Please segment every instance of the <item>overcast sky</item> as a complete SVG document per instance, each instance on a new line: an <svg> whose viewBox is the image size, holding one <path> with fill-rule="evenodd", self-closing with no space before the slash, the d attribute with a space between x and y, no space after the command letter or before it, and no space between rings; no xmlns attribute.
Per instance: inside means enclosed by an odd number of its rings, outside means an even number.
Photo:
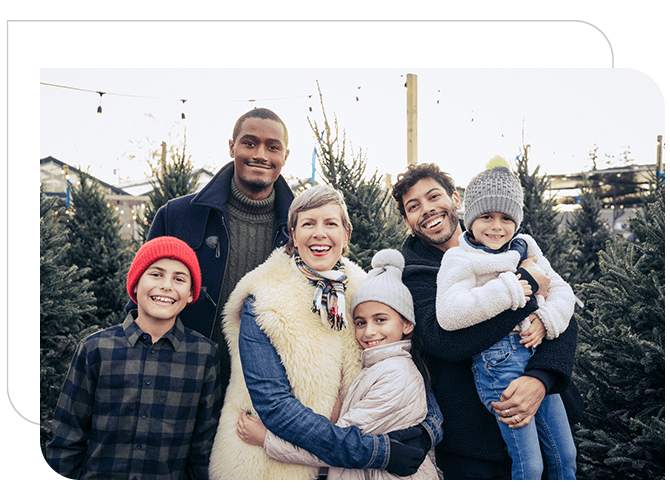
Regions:
<svg viewBox="0 0 670 500"><path fill-rule="evenodd" d="M331 126L336 115L340 130L346 132L347 149L362 150L367 154L369 175L375 170L395 176L407 166L407 110L406 73L399 69L40 69L40 90L40 157L52 156L73 166L90 167L90 173L109 183L143 179L150 171L146 160L148 152L164 140L168 145L180 143L186 133L187 151L196 167L219 168L230 160L227 143L237 116L254 107L267 107L278 113L288 126L290 155L284 171L287 176L310 177L315 136L309 126L308 117L324 128L317 87L318 80ZM624 154L637 163L655 163L657 136L664 134L663 96L655 83L640 71L620 69L463 69L425 69L416 69L418 88L418 161L437 163L463 187L496 153L513 162L523 143L531 145L531 166L540 165L543 173L572 173L591 167L589 152L597 146L598 168L622 164ZM102 105L103 114L96 114L97 105ZM73 90L50 85L78 88Z"/></svg>

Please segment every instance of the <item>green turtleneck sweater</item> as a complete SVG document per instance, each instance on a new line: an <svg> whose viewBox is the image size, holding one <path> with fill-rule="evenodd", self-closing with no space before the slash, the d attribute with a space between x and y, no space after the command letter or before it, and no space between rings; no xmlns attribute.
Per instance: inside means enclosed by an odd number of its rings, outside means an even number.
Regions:
<svg viewBox="0 0 670 500"><path fill-rule="evenodd" d="M230 359L226 343L222 331L221 313L230 294L243 276L263 263L273 250L277 217L275 210L275 193L274 188L268 198L261 200L253 200L243 195L236 186L235 182L231 182L231 190L226 206L228 214L228 252L227 263L217 307L217 312L212 339L218 343L221 356L221 373L222 381L228 381L230 374ZM225 385L223 389L225 394Z"/></svg>

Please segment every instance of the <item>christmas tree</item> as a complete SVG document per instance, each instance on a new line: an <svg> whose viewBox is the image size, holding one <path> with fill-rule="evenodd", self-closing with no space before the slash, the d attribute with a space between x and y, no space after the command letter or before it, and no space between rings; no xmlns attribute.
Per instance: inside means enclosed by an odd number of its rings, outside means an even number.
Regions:
<svg viewBox="0 0 670 500"><path fill-rule="evenodd" d="M51 437L51 420L70 362L79 339L95 331L95 326L86 327L84 317L95 312L95 298L90 289L91 283L83 277L88 270L64 263L64 254L68 249L67 229L58 220L58 214L54 208L57 198L45 198L41 187L40 214L40 412L41 418L40 441L42 450Z"/></svg>
<svg viewBox="0 0 670 500"><path fill-rule="evenodd" d="M337 117L332 128L328 122L322 98L320 94L324 120L324 137L321 137L318 124L310 120L310 125L318 141L317 156L321 169L321 174L326 183L343 193L348 212L353 228L347 257L367 271L371 269L371 261L376 252L385 248L399 249L407 233L406 228L399 213L395 208L389 187L384 186L381 178L376 171L369 180L364 178L367 162L365 155L360 150L347 161L345 152L346 135L343 131L340 141Z"/></svg>
<svg viewBox="0 0 670 500"><path fill-rule="evenodd" d="M550 181L546 175L539 175L539 164L531 174L529 167L529 146L524 145L522 151L516 159L517 173L523 189L524 195L523 220L521 227L523 232L533 237L555 271L568 282L574 284L571 278L575 273L575 267L572 257L573 250L565 233L561 228L562 216L555 209L555 199L544 196L549 191Z"/></svg>
<svg viewBox="0 0 670 500"><path fill-rule="evenodd" d="M90 268L86 276L92 283L91 289L96 297L97 310L91 323L95 323L102 328L121 323L125 315L125 305L128 299L126 288L126 277L132 258L128 243L123 240L119 233L120 223L115 211L106 200L97 183L82 171L78 171L79 188L72 191L72 208L65 224L68 229L70 247L66 253L67 262L71 265L75 265L81 269Z"/></svg>
<svg viewBox="0 0 670 500"><path fill-rule="evenodd" d="M656 200L628 221L639 243L616 239L606 243L605 250L600 253L600 278L581 287L587 298L587 307L579 317L580 335L574 373L574 378L585 399L585 411L582 420L576 427L575 437L578 448L578 472L583 479L664 479L665 377L664 340L665 332L665 302L664 298L665 270L665 207L663 186Z"/></svg>
<svg viewBox="0 0 670 500"><path fill-rule="evenodd" d="M194 174L190 156L186 157L186 146L185 141L181 152L172 150L170 162L160 163L158 167L152 166L152 171L157 181L151 181L152 190L149 195L149 201L146 206L144 216L139 221L142 242L146 241L151 225L158 209L172 199L196 192L199 174Z"/></svg>
<svg viewBox="0 0 670 500"><path fill-rule="evenodd" d="M580 189L579 203L580 207L574 211L567 225L574 251L573 255L575 266L572 281L573 285L590 282L600 277L600 268L598 262L598 253L605 248L605 243L611 239L611 234L606 227L601 217L601 204L585 178Z"/></svg>

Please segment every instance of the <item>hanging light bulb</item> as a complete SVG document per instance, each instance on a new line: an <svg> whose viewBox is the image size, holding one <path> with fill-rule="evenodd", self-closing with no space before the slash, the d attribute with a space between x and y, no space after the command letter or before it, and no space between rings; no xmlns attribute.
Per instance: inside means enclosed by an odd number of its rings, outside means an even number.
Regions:
<svg viewBox="0 0 670 500"><path fill-rule="evenodd" d="M98 92L100 96L100 100L99 105L97 109L97 113L100 114L102 114L102 108L101 104L102 100L102 95L103 97L104 92L98 91Z"/></svg>

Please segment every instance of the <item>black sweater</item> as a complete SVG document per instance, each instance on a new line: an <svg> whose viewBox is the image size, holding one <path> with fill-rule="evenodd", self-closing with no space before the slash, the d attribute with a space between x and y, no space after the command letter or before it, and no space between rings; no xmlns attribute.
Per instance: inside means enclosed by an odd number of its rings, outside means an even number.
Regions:
<svg viewBox="0 0 670 500"><path fill-rule="evenodd" d="M457 331L443 331L437 322L435 307L438 271L444 252L410 235L403 245L402 252L406 262L402 280L412 293L417 324L415 332L421 343L424 357L429 368L432 387L444 417L444 438L436 448L437 464L446 476L466 477L477 479L509 477L511 463L495 418L480 401L475 387L470 358L491 346L510 333L517 324L538 308L534 296L523 309L509 310L485 322ZM578 328L573 316L567 330L554 340L541 343L527 366L526 373L543 381L550 393L561 393L571 425L581 418L583 401L571 379Z"/></svg>

